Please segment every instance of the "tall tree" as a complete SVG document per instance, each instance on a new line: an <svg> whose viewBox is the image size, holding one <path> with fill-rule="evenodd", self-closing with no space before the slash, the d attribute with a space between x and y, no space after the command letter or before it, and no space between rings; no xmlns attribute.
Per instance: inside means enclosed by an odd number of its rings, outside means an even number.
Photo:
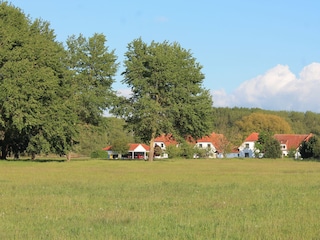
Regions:
<svg viewBox="0 0 320 240"><path fill-rule="evenodd" d="M77 112L81 122L98 126L103 116L103 112L111 106L115 97L115 93L112 89L112 85L114 82L114 77L118 67L117 58L113 49L111 52L106 45L106 37L102 34L95 33L92 37L86 38L81 34L77 37L71 35L67 40L67 45L69 68L72 72L74 91L74 99L78 106Z"/></svg>
<svg viewBox="0 0 320 240"><path fill-rule="evenodd" d="M154 149L154 140L156 136L165 133L172 133L178 137L182 137L191 136L195 138L201 137L207 134L211 131L210 117L212 116L212 98L208 91L202 87L204 75L201 71L202 67L192 55L190 51L184 49L177 43L170 43L166 41L162 43L158 43L153 41L149 45L140 39L134 40L128 44L128 49L125 55L125 70L123 83L128 85L132 91L132 96L120 102L116 107L114 112L123 116L136 135L140 136L142 140L148 141L150 145L149 161L153 161Z"/></svg>
<svg viewBox="0 0 320 240"><path fill-rule="evenodd" d="M0 141L1 153L1 158L6 158L9 151L12 152L17 156L20 152L27 150L32 156L43 151L63 154L70 148L72 140L76 133L75 125L77 116L73 114L75 105L70 99L71 94L68 74L64 60L66 56L62 44L56 42L55 38L54 31L50 29L49 23L38 20L32 21L19 9L2 1L0 5L0 109L0 126L1 136Z"/></svg>

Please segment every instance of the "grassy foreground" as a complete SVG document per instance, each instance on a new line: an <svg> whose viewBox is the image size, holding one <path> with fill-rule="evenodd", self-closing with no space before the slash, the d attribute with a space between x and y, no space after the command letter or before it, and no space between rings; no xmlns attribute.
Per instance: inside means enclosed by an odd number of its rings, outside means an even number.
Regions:
<svg viewBox="0 0 320 240"><path fill-rule="evenodd" d="M297 162L289 160L257 160L215 159L213 160L191 160L157 161L152 163L141 161L102 161L97 160L66 162L22 162L0 161L0 239L153 239L320 239L320 162Z"/></svg>

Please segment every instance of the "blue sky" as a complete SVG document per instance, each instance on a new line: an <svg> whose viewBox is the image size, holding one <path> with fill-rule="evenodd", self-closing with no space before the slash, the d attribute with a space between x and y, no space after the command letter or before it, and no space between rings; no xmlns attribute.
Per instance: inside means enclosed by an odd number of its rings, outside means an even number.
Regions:
<svg viewBox="0 0 320 240"><path fill-rule="evenodd" d="M161 42L165 40L179 42L183 48L190 49L197 61L201 63L205 76L204 87L210 90L213 96L214 106L260 107L265 109L278 110L311 111L320 112L320 1L316 0L220 0L183 0L142 1L122 0L113 1L97 0L86 1L82 0L51 0L11 0L12 4L20 8L33 19L40 18L49 22L55 31L58 41L65 42L68 36L82 34L88 38L95 33L102 33L107 37L109 49L114 49L118 57L118 61L122 63L128 42L140 37L146 42L154 41ZM120 83L121 77L117 76L114 88L126 95L127 89Z"/></svg>

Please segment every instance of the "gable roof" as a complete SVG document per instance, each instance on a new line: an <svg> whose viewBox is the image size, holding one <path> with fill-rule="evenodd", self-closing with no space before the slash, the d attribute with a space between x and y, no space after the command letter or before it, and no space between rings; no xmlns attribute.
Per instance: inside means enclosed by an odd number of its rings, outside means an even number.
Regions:
<svg viewBox="0 0 320 240"><path fill-rule="evenodd" d="M295 149L299 148L300 144L304 141L308 141L312 136L311 132L310 134L275 134L274 136L280 143L281 144L286 144L288 150L289 149Z"/></svg>
<svg viewBox="0 0 320 240"><path fill-rule="evenodd" d="M107 151L111 151L112 150L112 146L108 146L104 148L101 150Z"/></svg>
<svg viewBox="0 0 320 240"><path fill-rule="evenodd" d="M161 134L163 135L156 137L158 138L155 138L154 142L162 142L167 146L171 145L175 145L179 144L177 142L172 135L173 134Z"/></svg>
<svg viewBox="0 0 320 240"><path fill-rule="evenodd" d="M218 134L214 132L207 136L203 137L197 140L196 142L199 143L209 142L212 143L214 147L215 147L218 152L223 152L228 142L224 135L222 134Z"/></svg>
<svg viewBox="0 0 320 240"><path fill-rule="evenodd" d="M133 143L134 144L129 144L129 152L140 151L149 151L150 149L150 147L149 146L145 144Z"/></svg>
<svg viewBox="0 0 320 240"><path fill-rule="evenodd" d="M259 133L255 132L251 133L245 140L245 142L253 142L258 141L259 137Z"/></svg>
<svg viewBox="0 0 320 240"><path fill-rule="evenodd" d="M144 151L148 152L150 149L150 147L149 146L145 144L135 143L131 143L130 145L129 143L129 147L128 151L131 152L140 151ZM108 146L104 148L101 150L108 151L112 151L112 146Z"/></svg>

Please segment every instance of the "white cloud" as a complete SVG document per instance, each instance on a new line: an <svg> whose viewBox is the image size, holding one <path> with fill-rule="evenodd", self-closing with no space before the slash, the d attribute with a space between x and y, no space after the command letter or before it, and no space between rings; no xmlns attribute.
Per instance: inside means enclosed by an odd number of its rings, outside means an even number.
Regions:
<svg viewBox="0 0 320 240"><path fill-rule="evenodd" d="M288 66L282 65L278 65L263 74L244 82L230 94L229 94L223 89L211 91L215 107L238 107L259 108L271 110L301 111L303 112L307 111L320 112L320 63L312 63L302 69L298 77L291 72ZM128 97L132 94L131 89L118 89L118 95Z"/></svg>
<svg viewBox="0 0 320 240"><path fill-rule="evenodd" d="M224 90L212 91L214 103L214 106L219 107L232 107L236 106L241 107L258 107L263 109L297 111L306 111L310 110L316 112L320 112L320 63L313 63L303 68L298 78L291 72L288 66L279 65L269 70L264 74L244 82L231 94L226 94Z"/></svg>
<svg viewBox="0 0 320 240"><path fill-rule="evenodd" d="M117 90L117 95L122 96L128 98L132 95L132 93L131 89L127 88L125 89L121 89Z"/></svg>

